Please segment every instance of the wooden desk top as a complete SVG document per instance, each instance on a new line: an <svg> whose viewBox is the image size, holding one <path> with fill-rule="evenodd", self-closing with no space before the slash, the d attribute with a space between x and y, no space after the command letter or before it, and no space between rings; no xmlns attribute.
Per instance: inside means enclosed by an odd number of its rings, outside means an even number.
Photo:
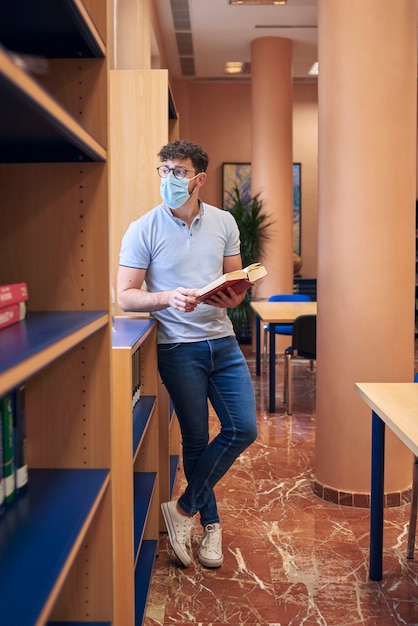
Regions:
<svg viewBox="0 0 418 626"><path fill-rule="evenodd" d="M370 407L416 456L418 456L418 383L411 382L401 383L394 383L355 383L356 390L363 399Z"/></svg>
<svg viewBox="0 0 418 626"><path fill-rule="evenodd" d="M251 302L251 306L260 318L263 323L291 323L300 315L317 315L317 302L279 302L257 301Z"/></svg>

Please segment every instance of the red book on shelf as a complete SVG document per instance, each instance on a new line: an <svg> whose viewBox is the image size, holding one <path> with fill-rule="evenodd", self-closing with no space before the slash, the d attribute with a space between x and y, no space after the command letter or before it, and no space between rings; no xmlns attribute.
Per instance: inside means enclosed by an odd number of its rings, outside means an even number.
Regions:
<svg viewBox="0 0 418 626"><path fill-rule="evenodd" d="M19 302L19 303L4 307L0 308L0 329L4 328L11 325L21 321L25 319L27 310L26 302Z"/></svg>
<svg viewBox="0 0 418 626"><path fill-rule="evenodd" d="M4 285L0 285L0 309L19 302L23 302L28 300L28 290L27 285L24 281L19 283L15 283Z"/></svg>

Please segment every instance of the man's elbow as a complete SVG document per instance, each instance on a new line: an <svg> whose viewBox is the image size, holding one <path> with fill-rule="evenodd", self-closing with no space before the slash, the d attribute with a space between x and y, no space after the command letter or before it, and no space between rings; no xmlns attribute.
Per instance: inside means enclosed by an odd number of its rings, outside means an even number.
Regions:
<svg viewBox="0 0 418 626"><path fill-rule="evenodd" d="M121 304L122 303L118 303L120 308L123 312L130 312L131 310L131 308L129 306Z"/></svg>
<svg viewBox="0 0 418 626"><path fill-rule="evenodd" d="M129 305L128 299L125 294L126 293L122 292L117 294L117 301L118 305L123 312L128 312L132 309Z"/></svg>

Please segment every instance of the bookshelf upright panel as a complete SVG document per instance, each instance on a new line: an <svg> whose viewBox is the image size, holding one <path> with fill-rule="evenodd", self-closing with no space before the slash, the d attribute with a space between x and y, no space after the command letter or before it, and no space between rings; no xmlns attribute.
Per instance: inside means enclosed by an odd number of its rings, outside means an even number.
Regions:
<svg viewBox="0 0 418 626"><path fill-rule="evenodd" d="M136 317L116 317L113 332L113 392L112 479L114 520L113 535L115 560L114 567L114 626L140 626L144 614L151 574L156 554L159 535L159 467L160 461L157 368L156 347L156 324L152 319Z"/></svg>
<svg viewBox="0 0 418 626"><path fill-rule="evenodd" d="M111 217L111 278L115 288L121 240L130 223L138 218L160 202L159 186L160 182L155 168L158 163L157 153L168 140L168 70L110 70L110 100L109 105L112 122L110 130L110 195Z"/></svg>
<svg viewBox="0 0 418 626"><path fill-rule="evenodd" d="M110 151L111 261L111 279L115 288L121 240L129 224L161 202L159 190L160 181L155 169L158 164L158 152L165 143L178 137L178 119L168 80L168 70L139 70L111 69L110 74L110 98L109 107L112 123L110 130ZM144 394L158 395L158 429L149 429L134 461L134 473L158 471L158 501L165 501L171 492L175 473L177 469L179 441L177 420L173 416L167 392L158 378L156 353L151 341L147 340L141 353L143 378L142 385ZM136 561L135 580L129 579L124 587L121 581L128 570L132 573L132 564L123 569L115 585L120 585L121 598L125 593L126 604L120 603L121 616L126 620L133 619L138 626L142 621L151 572L150 561L155 550L153 543L158 537L158 531L166 532L159 506L152 506L149 512L148 522L145 527L140 552ZM119 407L126 406L125 412L128 416L128 399L130 392L126 385L125 391L127 398L120 397ZM116 365L114 349L113 370L121 380L123 368ZM133 606L129 603L133 586L135 591L135 615L132 619ZM128 493L118 495L122 498L130 498L131 488ZM134 505L125 501L125 505L131 509ZM122 394L123 386L119 386L118 393ZM131 624L122 620L123 626ZM118 567L123 563L117 558ZM117 315L121 311L116 307Z"/></svg>

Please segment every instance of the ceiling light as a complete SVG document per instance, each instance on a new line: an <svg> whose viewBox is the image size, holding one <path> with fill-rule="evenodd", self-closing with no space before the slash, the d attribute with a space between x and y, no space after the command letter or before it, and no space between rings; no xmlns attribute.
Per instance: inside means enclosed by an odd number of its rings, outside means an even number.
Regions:
<svg viewBox="0 0 418 626"><path fill-rule="evenodd" d="M226 62L225 65L224 72L230 74L237 74L242 72L243 62L236 62L230 61L232 62Z"/></svg>
<svg viewBox="0 0 418 626"><path fill-rule="evenodd" d="M226 62L224 68L224 72L228 74L238 74L242 72L243 68L243 62L239 62L229 61L231 62Z"/></svg>
<svg viewBox="0 0 418 626"><path fill-rule="evenodd" d="M312 75L317 76L318 74L318 61L314 62L309 71L309 75Z"/></svg>
<svg viewBox="0 0 418 626"><path fill-rule="evenodd" d="M286 5L287 1L288 0L229 0L229 4L234 5Z"/></svg>
<svg viewBox="0 0 418 626"><path fill-rule="evenodd" d="M251 62L231 61L225 63L224 68L224 73L232 75L249 75L251 72Z"/></svg>

